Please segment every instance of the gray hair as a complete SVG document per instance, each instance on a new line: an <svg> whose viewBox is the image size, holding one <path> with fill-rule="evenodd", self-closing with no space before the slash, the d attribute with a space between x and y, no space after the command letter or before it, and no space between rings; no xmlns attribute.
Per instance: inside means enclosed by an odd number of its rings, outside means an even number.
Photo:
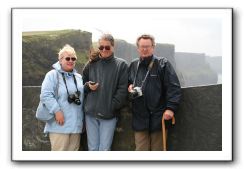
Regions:
<svg viewBox="0 0 244 169"><path fill-rule="evenodd" d="M99 38L99 42L101 40L109 41L113 47L114 45L114 39L112 35L110 34L104 34Z"/></svg>
<svg viewBox="0 0 244 169"><path fill-rule="evenodd" d="M139 41L142 39L150 39L152 43L153 46L155 46L155 39L152 35L146 34L144 34L142 35L137 38L136 45L138 46Z"/></svg>

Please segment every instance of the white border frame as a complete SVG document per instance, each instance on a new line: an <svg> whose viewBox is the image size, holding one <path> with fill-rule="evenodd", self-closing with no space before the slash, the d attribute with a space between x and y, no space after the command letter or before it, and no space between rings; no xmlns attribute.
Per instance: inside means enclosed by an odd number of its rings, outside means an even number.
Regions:
<svg viewBox="0 0 244 169"><path fill-rule="evenodd" d="M222 151L178 151L156 152L141 152L131 151L127 152L121 151L99 152L90 152L86 151L78 152L53 152L49 151L45 152L39 151L22 151L22 63L22 26L26 16L50 11L50 13L57 9L34 9L16 8L12 10L12 160L17 161L94 161L231 161L232 159L232 12L233 12L231 8L217 9L164 9L160 9L168 13L179 17L185 14L191 15L195 17L203 16L206 17L206 15L211 16L222 18L222 76L222 101ZM68 9L58 9L60 11L69 13L75 10L70 8ZM105 8L105 10L114 10L114 8ZM119 8L115 10L128 10L126 9ZM148 9L142 8L145 10L153 10L153 8ZM81 8L76 10L85 10ZM89 9L91 10L97 10L96 9Z"/></svg>

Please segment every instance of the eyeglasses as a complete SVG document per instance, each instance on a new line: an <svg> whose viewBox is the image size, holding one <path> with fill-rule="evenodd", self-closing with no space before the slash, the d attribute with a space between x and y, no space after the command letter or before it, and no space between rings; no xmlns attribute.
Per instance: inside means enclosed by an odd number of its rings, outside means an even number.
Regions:
<svg viewBox="0 0 244 169"><path fill-rule="evenodd" d="M105 50L110 50L112 48L109 46L99 46L99 48L97 49L102 50L105 48Z"/></svg>
<svg viewBox="0 0 244 169"><path fill-rule="evenodd" d="M66 57L65 60L68 61L73 60L71 61L76 61L76 58L74 57Z"/></svg>
<svg viewBox="0 0 244 169"><path fill-rule="evenodd" d="M139 46L139 49L148 49L152 47L153 46Z"/></svg>

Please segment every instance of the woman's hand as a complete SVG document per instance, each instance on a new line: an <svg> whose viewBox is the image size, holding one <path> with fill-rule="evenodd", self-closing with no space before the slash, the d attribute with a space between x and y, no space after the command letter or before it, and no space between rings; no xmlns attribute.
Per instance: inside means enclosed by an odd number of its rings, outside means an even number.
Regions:
<svg viewBox="0 0 244 169"><path fill-rule="evenodd" d="M55 119L58 124L62 126L64 123L64 116L62 112L60 111L59 111L55 113Z"/></svg>

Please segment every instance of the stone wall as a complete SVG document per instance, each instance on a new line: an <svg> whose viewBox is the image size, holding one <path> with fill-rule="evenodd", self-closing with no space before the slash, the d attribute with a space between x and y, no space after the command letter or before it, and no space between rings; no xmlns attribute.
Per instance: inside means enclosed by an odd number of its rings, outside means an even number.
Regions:
<svg viewBox="0 0 244 169"><path fill-rule="evenodd" d="M182 101L176 116L176 125L169 130L168 139L168 150L173 151L222 151L222 85L214 85L212 86L207 86L187 88L182 89L183 94ZM23 87L22 107L23 106L22 112L23 114L22 129L23 133L22 134L22 151L50 151L50 144L48 138L42 133L44 124L35 119L35 111L39 101L40 87ZM135 147L134 142L134 136L131 127L131 112L128 105L121 110L120 115L115 133L114 140L112 147L112 150L119 151L133 151ZM87 150L86 135L82 133L82 145L81 150Z"/></svg>

